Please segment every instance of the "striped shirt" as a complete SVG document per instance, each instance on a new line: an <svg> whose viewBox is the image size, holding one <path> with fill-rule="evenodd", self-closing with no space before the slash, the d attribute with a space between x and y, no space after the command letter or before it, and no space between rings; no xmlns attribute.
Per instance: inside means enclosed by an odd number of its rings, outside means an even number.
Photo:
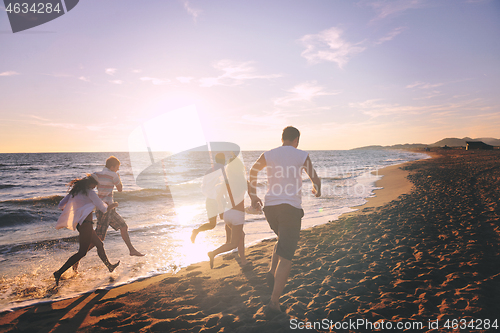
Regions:
<svg viewBox="0 0 500 333"><path fill-rule="evenodd" d="M108 204L113 203L113 191L114 187L121 184L121 180L119 175L117 173L110 170L105 166L102 171L94 173L99 177L99 184L97 185L98 195L101 200Z"/></svg>

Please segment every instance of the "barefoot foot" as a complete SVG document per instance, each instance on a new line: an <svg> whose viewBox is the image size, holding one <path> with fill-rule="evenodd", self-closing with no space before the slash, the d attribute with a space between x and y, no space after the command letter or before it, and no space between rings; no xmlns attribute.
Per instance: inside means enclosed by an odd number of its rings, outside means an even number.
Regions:
<svg viewBox="0 0 500 333"><path fill-rule="evenodd" d="M191 241L194 245L195 241L196 237L197 237L198 232L196 229L192 231L191 240Z"/></svg>
<svg viewBox="0 0 500 333"><path fill-rule="evenodd" d="M143 254L138 251L134 249L133 251L130 251L130 256L145 256L145 254Z"/></svg>
<svg viewBox="0 0 500 333"><path fill-rule="evenodd" d="M270 301L267 305L268 309L268 311L270 311L276 314L278 314L282 312L280 307L279 303L274 303Z"/></svg>
<svg viewBox="0 0 500 333"><path fill-rule="evenodd" d="M208 252L207 255L209 256L210 260L210 268L213 269L214 263L214 259L215 255L214 257L213 252Z"/></svg>
<svg viewBox="0 0 500 333"><path fill-rule="evenodd" d="M61 275L58 271L57 271L53 273L53 275L55 279L56 286L58 286Z"/></svg>
<svg viewBox="0 0 500 333"><path fill-rule="evenodd" d="M117 263L113 265L109 265L108 268L109 272L113 272L115 269L120 263L120 261L117 262Z"/></svg>

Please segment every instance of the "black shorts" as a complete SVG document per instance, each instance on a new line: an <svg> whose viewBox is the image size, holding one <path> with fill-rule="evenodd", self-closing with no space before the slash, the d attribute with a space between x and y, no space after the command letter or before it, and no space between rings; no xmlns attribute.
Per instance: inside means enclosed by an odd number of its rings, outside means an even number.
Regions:
<svg viewBox="0 0 500 333"><path fill-rule="evenodd" d="M292 206L288 204L279 204L281 205L270 206L266 206L262 209L271 228L279 238L276 247L276 253L285 259L292 260L297 246L300 235L301 224L301 220L304 215L304 210Z"/></svg>

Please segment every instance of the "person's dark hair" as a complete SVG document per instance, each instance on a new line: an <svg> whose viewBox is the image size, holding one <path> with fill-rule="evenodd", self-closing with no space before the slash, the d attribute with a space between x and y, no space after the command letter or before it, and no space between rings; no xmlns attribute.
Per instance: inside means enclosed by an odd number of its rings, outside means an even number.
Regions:
<svg viewBox="0 0 500 333"><path fill-rule="evenodd" d="M216 163L223 164L225 164L225 157L224 153L217 153L215 157L215 159Z"/></svg>
<svg viewBox="0 0 500 333"><path fill-rule="evenodd" d="M105 165L108 169L112 167L118 165L118 167L121 163L118 158L114 157L116 156L111 156L106 160L106 164Z"/></svg>
<svg viewBox="0 0 500 333"><path fill-rule="evenodd" d="M292 126L287 126L289 127L284 128L282 135L282 140L285 141L292 141L296 139L296 138L300 138L300 134L299 130Z"/></svg>
<svg viewBox="0 0 500 333"><path fill-rule="evenodd" d="M87 190L88 190L90 186L94 186L98 184L97 180L94 178L89 174L86 177L82 178L77 178L69 182L68 186L72 188L69 191L69 195L70 193L73 197L80 193L87 195Z"/></svg>

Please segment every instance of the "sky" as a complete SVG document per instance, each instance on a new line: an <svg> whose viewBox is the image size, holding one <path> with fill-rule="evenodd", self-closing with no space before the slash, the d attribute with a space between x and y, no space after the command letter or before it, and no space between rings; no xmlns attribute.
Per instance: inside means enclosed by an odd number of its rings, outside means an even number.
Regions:
<svg viewBox="0 0 500 333"><path fill-rule="evenodd" d="M301 131L300 148L307 150L339 150L371 145L388 145L410 143L432 143L447 137L500 137L500 2L496 0L299 0L156 0L140 1L118 0L85 0L61 17L37 27L17 33L12 32L4 6L0 6L0 153L21 152L108 152L129 151L131 134L146 124L156 123L165 133L164 141L175 146L194 138L207 141L234 142L244 150L266 150L281 145L281 131L286 126L295 126ZM188 117L164 117L186 108L194 112Z"/></svg>

